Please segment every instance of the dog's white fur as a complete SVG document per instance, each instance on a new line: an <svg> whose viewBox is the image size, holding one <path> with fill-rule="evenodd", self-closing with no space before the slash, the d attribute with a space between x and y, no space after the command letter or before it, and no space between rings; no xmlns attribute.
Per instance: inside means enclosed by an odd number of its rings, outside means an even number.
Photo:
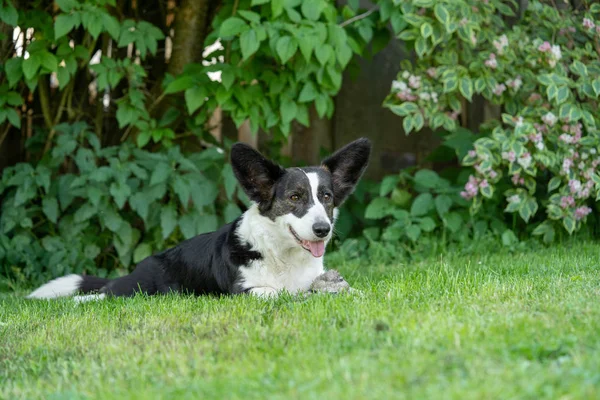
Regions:
<svg viewBox="0 0 600 400"><path fill-rule="evenodd" d="M74 295L78 290L79 286L84 279L79 275L72 274L65 276L53 280L43 285L27 296L27 298L34 299L51 299L59 297Z"/></svg>

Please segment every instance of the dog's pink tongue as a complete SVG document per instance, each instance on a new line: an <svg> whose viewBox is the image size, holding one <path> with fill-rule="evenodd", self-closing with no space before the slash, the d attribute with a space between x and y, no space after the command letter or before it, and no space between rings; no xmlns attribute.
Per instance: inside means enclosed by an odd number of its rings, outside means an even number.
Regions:
<svg viewBox="0 0 600 400"><path fill-rule="evenodd" d="M325 251L325 246L324 241L304 241L304 246L310 250L311 254L315 257L322 257Z"/></svg>

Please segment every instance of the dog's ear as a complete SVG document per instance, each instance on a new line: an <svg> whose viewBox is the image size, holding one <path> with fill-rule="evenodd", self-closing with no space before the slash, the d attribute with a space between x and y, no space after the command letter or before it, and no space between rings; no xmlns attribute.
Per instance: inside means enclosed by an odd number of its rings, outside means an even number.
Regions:
<svg viewBox="0 0 600 400"><path fill-rule="evenodd" d="M231 163L235 175L245 192L251 200L258 203L262 203L268 201L272 198L274 185L279 178L284 174L285 170L280 166L270 161L264 157L257 151L248 145L241 143L235 143L231 149Z"/></svg>
<svg viewBox="0 0 600 400"><path fill-rule="evenodd" d="M371 147L370 141L366 138L360 138L342 148L326 159L322 163L323 167L331 172L334 195L334 206L339 207L352 192L367 167L370 155Z"/></svg>

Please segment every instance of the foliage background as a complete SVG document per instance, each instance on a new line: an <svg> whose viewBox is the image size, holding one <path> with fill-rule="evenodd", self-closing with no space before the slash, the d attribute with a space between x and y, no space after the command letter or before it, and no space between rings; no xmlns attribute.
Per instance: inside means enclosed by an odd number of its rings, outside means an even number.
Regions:
<svg viewBox="0 0 600 400"><path fill-rule="evenodd" d="M404 62L383 105L398 115L404 132L434 130L442 137L442 146L429 156L454 166L438 171L421 168L408 169L377 182L364 182L346 205L337 228L343 254L353 256L376 254L391 259L420 256L487 239L516 250L531 233L549 241L583 227L594 233L595 219L590 213L598 188L593 153L597 146L596 113L600 91L597 20L600 8L584 0L558 6L552 2L529 1L527 9L512 1L375 0L373 8L363 10L355 0L343 5L323 0L162 1L70 0L24 2L0 0L0 146L11 146L11 165L3 169L0 184L0 284L9 287L71 272L111 276L123 273L149 254L235 219L249 203L236 185L226 154L235 137L214 135L214 114L219 109L238 127L248 121L251 130L269 138L261 150L286 165L290 161L280 151L296 125L309 126L313 115L331 119L344 72L358 59L379 51L391 35L403 41L413 60ZM499 117L471 131L461 126L461 117L473 100L496 104ZM575 165L573 153L587 154L584 168L564 170L564 159Z"/></svg>

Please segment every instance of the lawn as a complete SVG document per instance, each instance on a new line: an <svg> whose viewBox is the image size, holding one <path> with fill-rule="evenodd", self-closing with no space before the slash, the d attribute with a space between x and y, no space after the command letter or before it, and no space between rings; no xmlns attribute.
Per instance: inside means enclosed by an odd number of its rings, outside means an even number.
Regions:
<svg viewBox="0 0 600 400"><path fill-rule="evenodd" d="M459 257L439 257L412 265L367 265L353 261L336 266L353 286L362 290L362 295L316 295L304 298L286 296L270 301L248 297L206 298L171 296L150 298L114 299L97 303L74 304L73 300L47 301L26 301L12 294L0 296L0 399L147 399L151 398L182 399L222 398L231 399L332 399L445 398L467 399L552 398L587 399L600 397L600 305L599 245L586 243L518 254Z"/></svg>

